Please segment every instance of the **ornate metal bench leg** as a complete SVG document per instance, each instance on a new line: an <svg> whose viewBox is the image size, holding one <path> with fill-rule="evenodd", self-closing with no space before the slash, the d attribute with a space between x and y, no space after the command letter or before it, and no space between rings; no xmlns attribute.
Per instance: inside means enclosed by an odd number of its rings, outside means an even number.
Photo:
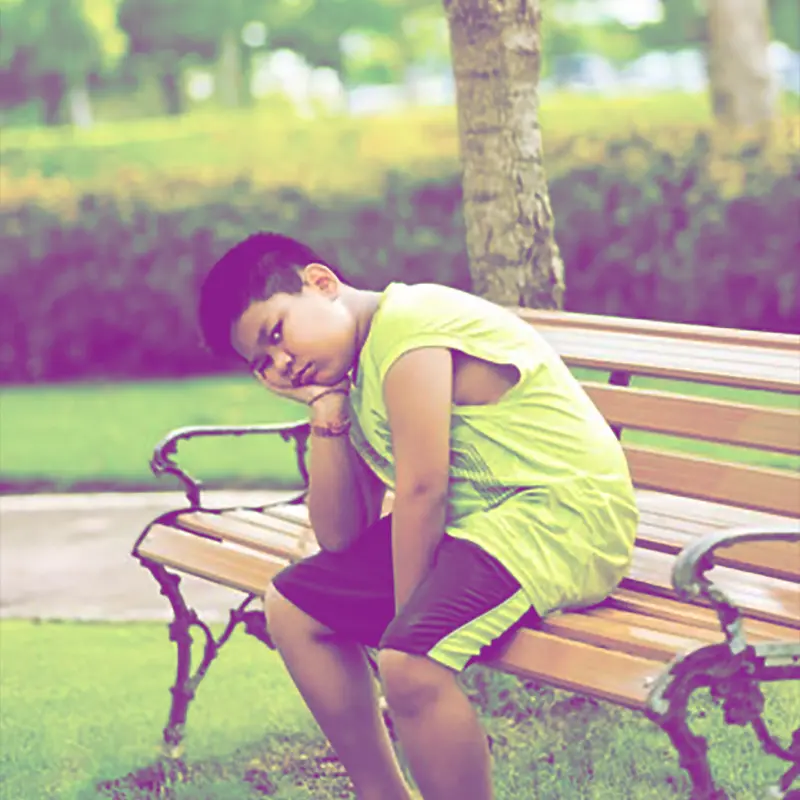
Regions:
<svg viewBox="0 0 800 800"><path fill-rule="evenodd" d="M175 682L170 691L172 697L167 724L163 731L164 752L167 758L173 760L180 757L189 705L195 695L198 686L221 648L229 638L238 624L242 622L247 633L272 647L266 628L264 617L261 612L245 610L255 596L250 594L238 608L231 611L229 621L217 641L208 626L200 619L195 610L188 607L180 591L180 577L167 571L164 566L142 558L141 563L149 570L161 587L161 592L169 600L175 617L169 626L170 640L176 643L177 661ZM205 637L203 656L195 672L191 674L192 641L191 626L200 627Z"/></svg>
<svg viewBox="0 0 800 800"><path fill-rule="evenodd" d="M685 719L681 717L677 716L661 721L661 727L667 734L678 753L680 766L689 774L692 784L692 800L728 800L725 792L715 786L708 760L708 746L705 738L692 733Z"/></svg>
<svg viewBox="0 0 800 800"><path fill-rule="evenodd" d="M702 649L674 662L671 668L662 678L651 694L646 713L648 717L662 728L669 737L678 754L680 766L688 773L693 786L692 800L727 800L727 794L716 786L708 760L708 747L705 738L695 734L690 729L687 718L689 701L695 690L710 686L712 682L711 674L715 666L719 668L720 663L729 666L731 658L730 652L724 644Z"/></svg>
<svg viewBox="0 0 800 800"><path fill-rule="evenodd" d="M795 732L791 745L786 749L770 734L763 719L764 697L760 682L800 680L800 656L795 645L775 643L744 647L734 654L727 644L708 646L676 660L654 688L648 701L647 716L665 730L679 754L680 764L690 775L694 787L693 800L721 800L727 796L714 782L707 759L707 746L704 739L692 733L686 720L688 700L697 689L708 688L713 699L721 704L727 724L741 726L751 725L765 753L789 762L789 767L776 789L778 797L786 797L792 783L800 774L800 730Z"/></svg>
<svg viewBox="0 0 800 800"><path fill-rule="evenodd" d="M168 599L173 610L174 617L169 626L169 636L171 641L175 642L177 653L177 662L175 682L170 691L172 697L167 724L163 731L163 738L165 755L171 759L179 758L188 708L194 693L190 685L191 655L192 639L189 627L198 621L196 613L187 606L180 591L180 577L168 572L163 566L141 558L141 563L149 570L161 588L161 594Z"/></svg>

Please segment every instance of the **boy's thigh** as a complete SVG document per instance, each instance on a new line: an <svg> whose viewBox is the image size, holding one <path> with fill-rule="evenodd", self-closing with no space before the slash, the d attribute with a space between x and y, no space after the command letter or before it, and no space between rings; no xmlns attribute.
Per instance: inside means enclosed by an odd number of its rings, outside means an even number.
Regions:
<svg viewBox="0 0 800 800"><path fill-rule="evenodd" d="M349 548L338 552L323 551L287 567L273 578L273 587L293 605L338 635L371 647L377 647L383 633L394 616L393 576L391 552L391 517L383 518L362 533Z"/></svg>
<svg viewBox="0 0 800 800"><path fill-rule="evenodd" d="M459 672L472 660L480 656L486 656L522 624L533 621L536 615L519 583L501 563L473 542L445 535L437 551L435 563L398 616L391 620L380 641L379 647L427 657Z"/></svg>

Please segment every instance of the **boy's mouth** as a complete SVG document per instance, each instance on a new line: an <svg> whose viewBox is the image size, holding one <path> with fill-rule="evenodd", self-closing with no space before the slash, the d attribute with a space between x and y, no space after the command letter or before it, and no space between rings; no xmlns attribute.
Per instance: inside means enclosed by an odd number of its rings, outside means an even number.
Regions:
<svg viewBox="0 0 800 800"><path fill-rule="evenodd" d="M296 388L304 385L306 379L310 370L311 364L310 362L305 365L302 370L293 377L291 382L293 387Z"/></svg>

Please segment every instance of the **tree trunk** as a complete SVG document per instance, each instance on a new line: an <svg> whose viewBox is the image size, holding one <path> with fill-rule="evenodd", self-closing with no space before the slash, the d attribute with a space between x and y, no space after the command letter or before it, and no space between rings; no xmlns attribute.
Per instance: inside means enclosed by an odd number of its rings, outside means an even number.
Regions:
<svg viewBox="0 0 800 800"><path fill-rule="evenodd" d="M763 125L773 119L776 111L777 92L772 79L768 58L769 32L767 0L707 0L709 43L708 61L713 110L717 120L729 127L738 127Z"/></svg>
<svg viewBox="0 0 800 800"><path fill-rule="evenodd" d="M170 70L166 69L158 76L167 113L172 116L177 116L182 114L184 110L184 105L180 82L180 74L175 70Z"/></svg>
<svg viewBox="0 0 800 800"><path fill-rule="evenodd" d="M43 121L45 126L56 126L62 124L62 116L63 102L66 91L66 83L63 77L59 74L48 74L41 79L40 90L43 106Z"/></svg>
<svg viewBox="0 0 800 800"><path fill-rule="evenodd" d="M474 292L500 304L550 308L562 306L564 289L564 266L554 236L554 222L543 164L542 138L538 118L538 84L541 62L541 0L443 0L449 23L457 99L468 251Z"/></svg>

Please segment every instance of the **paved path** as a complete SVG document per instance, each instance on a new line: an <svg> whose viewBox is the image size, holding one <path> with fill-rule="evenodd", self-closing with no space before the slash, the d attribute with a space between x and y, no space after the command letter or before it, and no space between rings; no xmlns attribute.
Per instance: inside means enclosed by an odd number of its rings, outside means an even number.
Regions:
<svg viewBox="0 0 800 800"><path fill-rule="evenodd" d="M130 554L131 548L144 526L160 513L185 506L185 500L178 492L132 495L0 496L0 618L17 618L105 620L167 620L171 618L169 602L161 595L153 578ZM183 581L184 595L207 621L225 619L232 602L244 596L202 580L185 577ZM211 506L255 505L273 502L283 496L272 492L207 492L204 497Z"/></svg>

